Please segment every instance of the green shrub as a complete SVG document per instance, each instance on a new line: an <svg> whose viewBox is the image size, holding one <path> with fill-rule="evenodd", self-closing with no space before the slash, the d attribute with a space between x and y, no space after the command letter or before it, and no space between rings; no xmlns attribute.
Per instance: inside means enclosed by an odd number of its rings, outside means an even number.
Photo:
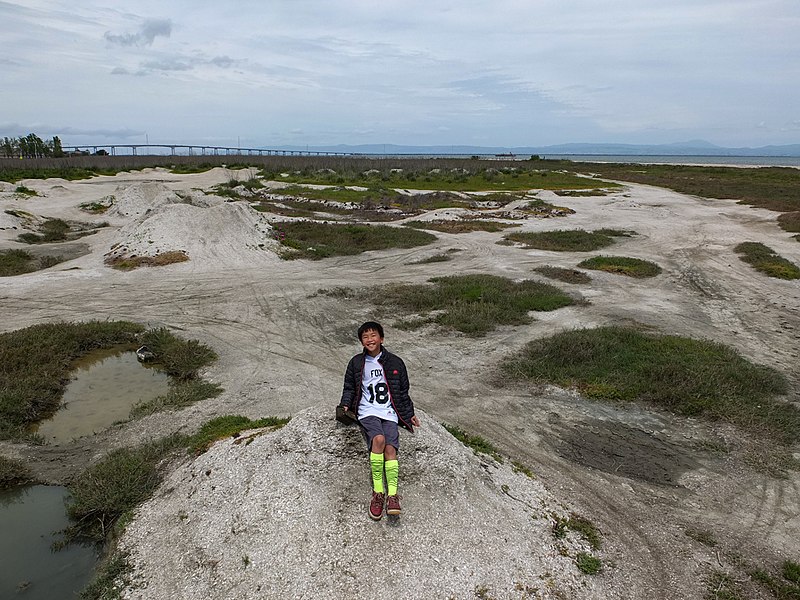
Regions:
<svg viewBox="0 0 800 600"><path fill-rule="evenodd" d="M460 442L466 446L472 449L475 454L485 454L490 456L499 462L503 463L503 457L495 447L491 443L480 436L470 434L456 426L442 423L443 427Z"/></svg>
<svg viewBox="0 0 800 600"><path fill-rule="evenodd" d="M551 266L543 266L532 269L550 279L554 279L567 283L579 284L588 283L592 280L586 273L573 269L569 269Z"/></svg>
<svg viewBox="0 0 800 600"><path fill-rule="evenodd" d="M24 464L18 460L6 458L0 455L0 490L2 490L28 482L32 480L32 474L29 468Z"/></svg>
<svg viewBox="0 0 800 600"><path fill-rule="evenodd" d="M353 255L368 251L392 248L410 248L428 244L438 239L433 235L426 232L400 227L322 223L309 221L282 222L280 226L284 237L278 241L292 251L285 253L284 258L303 258L315 260L334 256Z"/></svg>
<svg viewBox="0 0 800 600"><path fill-rule="evenodd" d="M641 278L654 277L662 272L661 267L652 262L640 259L616 256L596 256L581 262L576 266L584 268L604 271L636 278Z"/></svg>
<svg viewBox="0 0 800 600"><path fill-rule="evenodd" d="M403 284L385 285L371 294L377 304L395 307L408 312L427 314L436 311L431 321L472 336L482 336L500 325L516 325L529 323L531 319L527 314L531 311L550 311L572 304L573 299L553 285L530 280L517 282L498 276L478 274L474 275L439 277L428 280L434 285L407 285Z"/></svg>
<svg viewBox="0 0 800 600"><path fill-rule="evenodd" d="M588 553L581 552L576 555L576 564L579 570L584 574L593 575L599 573L602 568L602 563L600 559Z"/></svg>
<svg viewBox="0 0 800 600"><path fill-rule="evenodd" d="M529 232L513 232L505 235L503 239L523 244L525 248L532 248L550 251L577 251L584 252L596 250L613 244L614 240L611 236L596 232L589 232L582 230L567 230L563 231Z"/></svg>
<svg viewBox="0 0 800 600"><path fill-rule="evenodd" d="M773 438L788 444L800 439L800 410L773 397L788 392L787 380L772 368L750 363L734 350L721 344L676 336L650 335L631 328L617 327L603 327L565 332L529 343L518 355L509 357L500 366L511 377L592 391L595 398L618 400L644 400L680 414L704 417L729 422L752 431L767 433Z"/></svg>
<svg viewBox="0 0 800 600"><path fill-rule="evenodd" d="M254 421L240 415L228 415L213 419L204 424L197 433L190 437L187 445L191 451L197 454L204 452L216 441L223 438L235 436L242 431L250 429L269 427L281 428L288 422L290 418L265 417Z"/></svg>
<svg viewBox="0 0 800 600"><path fill-rule="evenodd" d="M751 265L757 270L771 277L791 280L800 278L800 269L793 263L775 253L772 249L763 244L756 242L744 242L737 245L733 250L740 255L741 260Z"/></svg>

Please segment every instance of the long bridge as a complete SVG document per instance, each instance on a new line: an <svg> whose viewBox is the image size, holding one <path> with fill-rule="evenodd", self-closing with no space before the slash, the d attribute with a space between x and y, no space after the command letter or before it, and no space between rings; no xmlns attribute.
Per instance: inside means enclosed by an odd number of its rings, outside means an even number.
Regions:
<svg viewBox="0 0 800 600"><path fill-rule="evenodd" d="M124 150L129 150L132 155L139 155L139 151L143 149L147 150L153 148L169 150L168 154L174 156L180 154L194 156L256 155L260 156L279 155L286 156L290 155L321 156L358 156L360 153L305 150L288 150L201 145L167 144L151 144L110 144L96 145L92 144L77 146L62 146L62 150L67 153L82 153L87 152L96 154L101 150L113 156L117 155L119 150L125 154L129 154ZM145 151L144 155L150 154Z"/></svg>

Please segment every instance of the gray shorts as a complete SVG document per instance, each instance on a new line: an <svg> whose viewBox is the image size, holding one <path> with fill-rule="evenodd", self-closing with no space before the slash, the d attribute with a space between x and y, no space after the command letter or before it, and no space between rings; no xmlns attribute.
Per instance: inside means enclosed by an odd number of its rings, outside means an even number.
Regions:
<svg viewBox="0 0 800 600"><path fill-rule="evenodd" d="M399 436L398 423L391 421L382 419L376 416L367 416L358 420L366 439L368 450L371 450L372 442L373 438L378 435L384 435L387 444L399 450Z"/></svg>

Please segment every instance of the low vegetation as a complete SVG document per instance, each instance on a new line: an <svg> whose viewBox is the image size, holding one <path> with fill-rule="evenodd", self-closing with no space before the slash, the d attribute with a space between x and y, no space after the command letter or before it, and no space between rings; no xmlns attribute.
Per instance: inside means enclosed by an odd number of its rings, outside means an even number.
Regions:
<svg viewBox="0 0 800 600"><path fill-rule="evenodd" d="M788 445L800 439L800 410L776 397L788 392L787 380L777 370L749 362L734 350L721 344L676 336L646 334L633 328L603 327L565 332L531 342L518 354L503 362L501 368L511 377L536 383L549 383L578 389L588 397L614 401L642 400L682 415L698 416L727 422Z"/></svg>
<svg viewBox="0 0 800 600"><path fill-rule="evenodd" d="M364 225L324 223L309 221L282 222L277 231L278 239L286 250L282 256L288 259L301 258L315 260L336 256L356 255L366 251L381 250L392 248L409 248L428 244L436 240L435 236L429 233L407 228L392 227L384 225Z"/></svg>
<svg viewBox="0 0 800 600"><path fill-rule="evenodd" d="M132 407L130 414L130 418L134 419L159 412L184 408L202 400L218 396L224 389L218 384L197 379L171 382L167 394L155 398L151 400L141 402Z"/></svg>
<svg viewBox="0 0 800 600"><path fill-rule="evenodd" d="M15 193L25 196L37 196L40 194L34 190L23 185L19 185L14 189Z"/></svg>
<svg viewBox="0 0 800 600"><path fill-rule="evenodd" d="M735 199L742 203L781 212L800 211L800 170L788 167L770 167L748 168L713 166L659 165L597 163L575 163L559 161L563 168L573 171L588 172L612 179L652 185L706 198Z"/></svg>
<svg viewBox="0 0 800 600"><path fill-rule="evenodd" d="M28 232L18 235L18 241L30 244L40 244L73 240L96 233L99 228L107 227L108 223L104 222L99 224L77 223L69 223L61 219L48 219L38 226L38 233Z"/></svg>
<svg viewBox="0 0 800 600"><path fill-rule="evenodd" d="M704 529L690 528L684 531L685 535L709 547L713 547L717 545L717 542L712 532Z"/></svg>
<svg viewBox="0 0 800 600"><path fill-rule="evenodd" d="M156 267L183 262L190 260L188 254L182 250L173 250L159 253L153 256L111 256L105 259L105 264L117 270L129 271L143 266L148 267Z"/></svg>
<svg viewBox="0 0 800 600"><path fill-rule="evenodd" d="M29 468L21 461L0 456L0 491L26 483L32 480L32 474Z"/></svg>
<svg viewBox="0 0 800 600"><path fill-rule="evenodd" d="M604 271L636 278L643 278L654 277L662 272L661 267L654 262L629 257L613 256L596 256L581 262L576 266L588 269Z"/></svg>
<svg viewBox="0 0 800 600"><path fill-rule="evenodd" d="M794 211L778 215L777 221L780 227L785 231L795 233L800 231L800 211Z"/></svg>
<svg viewBox="0 0 800 600"><path fill-rule="evenodd" d="M442 423L443 427L460 442L466 446L472 449L475 454L484 454L490 456L500 463L504 462L503 458L499 451L488 441L480 436L471 434L454 425Z"/></svg>
<svg viewBox="0 0 800 600"><path fill-rule="evenodd" d="M575 230L568 230L537 232L513 232L505 235L504 239L510 242L521 243L523 247L551 251L561 251L584 252L592 251L609 246L614 243L612 236L597 232L592 232L579 229Z"/></svg>
<svg viewBox="0 0 800 600"><path fill-rule="evenodd" d="M37 325L14 331L0 334L0 439L23 439L32 424L50 416L57 410L67 382L72 361L96 349L127 345L132 349L145 342L155 354L157 363L179 383L196 380L198 369L211 363L217 357L212 350L194 340L181 340L164 329L146 331L140 324L122 321L101 322L92 321L84 323L58 323Z"/></svg>
<svg viewBox="0 0 800 600"><path fill-rule="evenodd" d="M602 561L597 557L589 553L583 552L579 552L576 556L576 565L581 572L588 575L593 575L599 573L602 568Z"/></svg>
<svg viewBox="0 0 800 600"><path fill-rule="evenodd" d="M429 159L416 161L402 159L391 161L343 161L338 161L339 169L309 168L287 172L265 169L263 174L266 179L295 183L371 187L378 185L396 189L410 189L464 191L485 191L496 190L511 191L535 189L596 188L596 182L559 169L549 169L548 165L535 169L515 163L512 167L500 162L488 166L485 161L475 161L456 160L446 161ZM369 165L373 167L359 170L357 165Z"/></svg>
<svg viewBox="0 0 800 600"><path fill-rule="evenodd" d="M50 267L63 262L63 258L59 256L45 255L35 257L29 252L17 249L0 250L0 277L6 277L19 275L36 271Z"/></svg>
<svg viewBox="0 0 800 600"><path fill-rule="evenodd" d="M556 190L555 193L560 196L567 197L593 197L609 195L613 191L608 189L601 189L593 188L595 189L575 190Z"/></svg>
<svg viewBox="0 0 800 600"><path fill-rule="evenodd" d="M274 428L279 428L290 422L288 418L267 417L255 420L236 415L230 415L215 418L203 425L198 432L189 438L187 446L193 453L198 454L206 451L215 441L228 437L237 437L239 433L245 430L269 427Z"/></svg>
<svg viewBox="0 0 800 600"><path fill-rule="evenodd" d="M755 242L744 242L737 245L733 250L740 255L741 260L751 265L757 270L771 277L790 280L796 279L800 278L800 269L797 265L782 257L769 247L761 243Z"/></svg>
<svg viewBox="0 0 800 600"><path fill-rule="evenodd" d="M779 575L773 575L761 569L756 570L751 573L751 577L760 583L765 587L778 599L795 600L800 599L800 564L794 561L786 560L781 567Z"/></svg>
<svg viewBox="0 0 800 600"><path fill-rule="evenodd" d="M445 252L436 254L429 257L407 263L408 264L431 264L441 262L446 262L452 260L454 254L461 250L455 248L451 248Z"/></svg>
<svg viewBox="0 0 800 600"><path fill-rule="evenodd" d="M102 543L112 541L119 536L133 509L151 497L160 484L170 462L186 453L196 454L206 451L214 441L228 437L235 437L243 430L268 427L277 428L286 424L288 419L270 417L254 420L239 416L222 416L207 422L193 435L176 434L131 448L123 448L111 451L105 457L85 471L69 485L70 497L67 506L67 513L73 524L63 532L64 538L60 545L72 543ZM117 578L130 570L124 555L113 552L82 596L86 598L108 598Z"/></svg>
<svg viewBox="0 0 800 600"><path fill-rule="evenodd" d="M589 544L592 550L599 550L602 544L602 537L600 532L594 524L589 520L572 512L568 518L555 517L555 521L553 529L553 534L556 539L563 539L566 535L568 531L573 531Z"/></svg>
<svg viewBox="0 0 800 600"><path fill-rule="evenodd" d="M547 266L536 267L533 270L548 278L558 280L566 283L579 284L589 283L591 281L591 277L585 273L578 270L545 265Z"/></svg>
<svg viewBox="0 0 800 600"><path fill-rule="evenodd" d="M499 276L478 274L474 275L440 277L429 279L431 285L384 284L374 295L377 304L417 315L415 320L405 322L405 328L417 328L429 322L473 336L482 336L501 325L519 325L531 322L529 311L550 311L572 304L574 300L558 288L549 284L530 280L516 282Z"/></svg>
<svg viewBox="0 0 800 600"><path fill-rule="evenodd" d="M467 233L477 231L498 232L511 227L517 227L517 224L509 224L496 221L474 220L467 220L458 219L454 220L413 221L404 223L405 226L420 229L425 229L448 233Z"/></svg>

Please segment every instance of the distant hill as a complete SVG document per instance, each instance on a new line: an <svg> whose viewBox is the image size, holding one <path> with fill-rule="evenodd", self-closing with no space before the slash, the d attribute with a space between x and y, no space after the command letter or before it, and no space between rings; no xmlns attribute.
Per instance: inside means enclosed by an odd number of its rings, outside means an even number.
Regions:
<svg viewBox="0 0 800 600"><path fill-rule="evenodd" d="M778 156L800 157L800 144L784 145L773 145L754 148L747 147L733 148L718 146L702 140L692 140L686 142L654 145L630 144L574 143L545 146L508 147L455 145L418 146L387 144L341 145L319 146L283 146L279 149L298 151L320 151L358 153L374 155L421 154L489 155L496 154L537 155L543 156L554 155L612 155L633 156L637 155L654 156Z"/></svg>

